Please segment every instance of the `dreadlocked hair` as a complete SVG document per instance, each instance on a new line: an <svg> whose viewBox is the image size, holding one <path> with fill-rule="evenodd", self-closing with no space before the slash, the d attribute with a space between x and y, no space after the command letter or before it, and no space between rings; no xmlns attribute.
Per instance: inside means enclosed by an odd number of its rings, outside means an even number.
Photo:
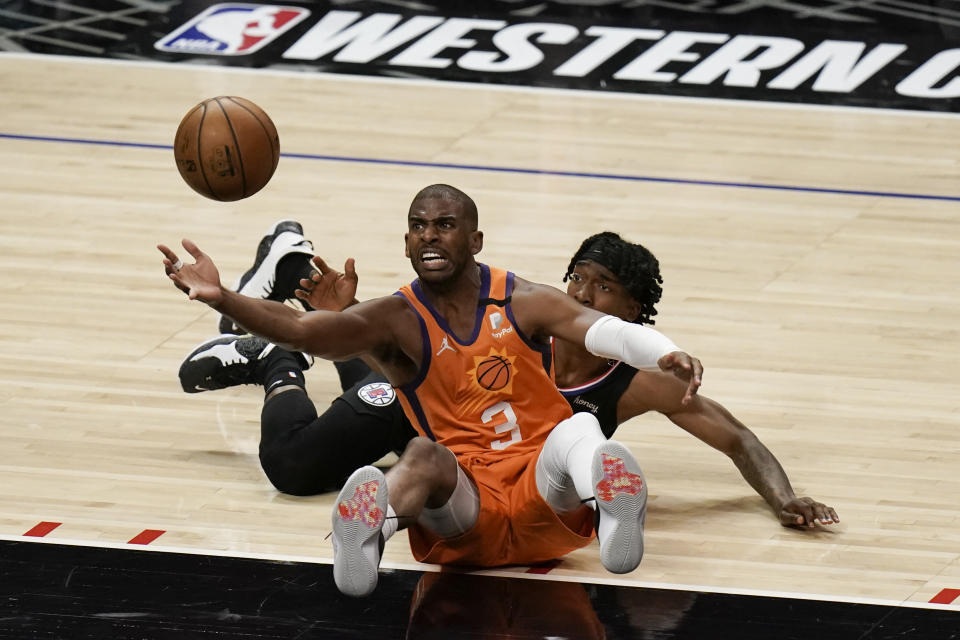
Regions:
<svg viewBox="0 0 960 640"><path fill-rule="evenodd" d="M614 273L620 283L640 306L640 312L633 322L640 324L656 324L652 318L657 312L654 305L660 301L662 293L662 280L658 261L650 251L641 245L628 242L617 233L606 231L586 238L574 255L563 278L563 282L569 280L578 262L590 260L605 267Z"/></svg>

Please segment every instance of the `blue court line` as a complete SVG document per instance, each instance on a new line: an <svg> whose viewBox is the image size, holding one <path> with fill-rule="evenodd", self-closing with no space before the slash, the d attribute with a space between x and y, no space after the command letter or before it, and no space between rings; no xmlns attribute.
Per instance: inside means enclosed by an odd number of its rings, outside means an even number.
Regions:
<svg viewBox="0 0 960 640"><path fill-rule="evenodd" d="M429 168L493 172L562 177L582 178L683 185L785 191L842 195L960 202L960 196L935 195L914 193L875 191L788 185L689 179L632 175L507 167L371 158L294 153L281 153L281 157L299 159ZM152 149L173 150L171 145L29 135L0 133L0 139L6 139Z"/></svg>

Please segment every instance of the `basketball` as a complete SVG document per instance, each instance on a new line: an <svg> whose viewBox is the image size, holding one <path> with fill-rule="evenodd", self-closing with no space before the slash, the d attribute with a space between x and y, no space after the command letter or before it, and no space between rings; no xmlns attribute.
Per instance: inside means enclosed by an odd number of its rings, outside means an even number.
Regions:
<svg viewBox="0 0 960 640"><path fill-rule="evenodd" d="M491 391L499 390L505 387L510 380L511 374L510 369L511 365L507 358L497 355L492 355L479 363L476 369L476 377L479 384L484 388Z"/></svg>
<svg viewBox="0 0 960 640"><path fill-rule="evenodd" d="M272 177L279 161L279 139L275 125L262 109L248 99L232 96L221 96L205 100L191 109L181 121L174 138L174 156L179 173L186 183L199 194L217 201L234 201L249 197L262 189Z"/></svg>

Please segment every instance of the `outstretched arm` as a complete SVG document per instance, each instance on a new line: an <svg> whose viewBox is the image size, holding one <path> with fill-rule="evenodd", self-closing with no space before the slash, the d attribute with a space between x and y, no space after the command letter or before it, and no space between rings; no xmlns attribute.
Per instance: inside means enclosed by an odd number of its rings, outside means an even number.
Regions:
<svg viewBox="0 0 960 640"><path fill-rule="evenodd" d="M391 299L378 299L357 307L349 313L339 313L328 311L301 312L282 303L246 297L223 287L215 264L194 242L185 239L182 246L195 259L194 263L183 263L174 251L164 245L157 245L164 257L163 262L167 276L191 299L199 300L232 318L240 325L290 350L303 351L328 359L343 359L370 353L393 341L395 337L390 325L381 319L393 315L378 307L399 305Z"/></svg>
<svg viewBox="0 0 960 640"><path fill-rule="evenodd" d="M514 312L524 332L535 337L550 336L584 346L592 354L623 361L638 369L667 371L688 384L682 402L690 403L701 383L703 369L699 360L682 351L665 335L649 327L627 322L613 316L606 315L582 305L569 296L552 287L528 282L517 278L513 298Z"/></svg>
<svg viewBox="0 0 960 640"><path fill-rule="evenodd" d="M665 415L674 423L706 443L729 456L747 482L768 503L784 526L813 527L815 523L832 524L840 521L834 509L808 497L797 497L786 474L776 458L751 430L744 425L720 404L702 395L685 405L681 403L682 385L669 376L647 372L638 372L618 404L618 422L652 409Z"/></svg>

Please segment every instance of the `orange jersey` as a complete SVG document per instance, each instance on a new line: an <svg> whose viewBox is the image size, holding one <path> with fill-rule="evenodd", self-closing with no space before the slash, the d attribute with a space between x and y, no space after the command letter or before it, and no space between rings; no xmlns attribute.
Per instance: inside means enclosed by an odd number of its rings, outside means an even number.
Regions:
<svg viewBox="0 0 960 640"><path fill-rule="evenodd" d="M510 304L514 276L511 272L480 265L482 282L473 334L463 342L451 331L446 321L430 306L417 281L399 290L420 318L423 350L419 375L413 382L399 388L401 402L410 421L420 434L446 446L459 456L464 454L519 455L538 449L551 429L560 421L573 415L571 409L557 389L553 378L550 346L532 343L516 326Z"/></svg>
<svg viewBox="0 0 960 640"><path fill-rule="evenodd" d="M399 291L420 318L423 347L420 372L413 382L398 388L398 396L408 417L418 433L451 449L478 489L482 506L476 526L454 539L441 539L422 527L411 526L409 538L414 555L419 561L489 566L538 563L563 555L590 542L592 534L592 511L587 507L561 521L540 496L535 483L536 460L549 432L561 421L572 416L572 410L554 384L550 346L533 343L516 324L510 304L514 274L481 264L481 289L473 334L461 342L425 297L417 280Z"/></svg>

